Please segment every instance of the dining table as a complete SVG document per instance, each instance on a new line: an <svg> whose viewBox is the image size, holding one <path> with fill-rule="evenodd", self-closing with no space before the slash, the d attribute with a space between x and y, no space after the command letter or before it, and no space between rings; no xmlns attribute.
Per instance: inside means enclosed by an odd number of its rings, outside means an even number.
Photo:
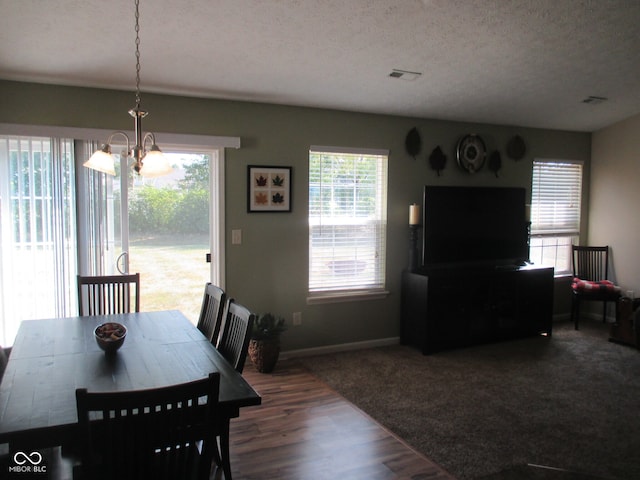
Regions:
<svg viewBox="0 0 640 480"><path fill-rule="evenodd" d="M215 348L211 343L179 310L97 316L69 317L22 321L18 331L0 388L0 444L8 443L12 450L44 448L58 446L74 448L78 433L75 390L82 387L95 392L124 391L157 388L206 378L211 372L220 372L219 415L227 431L231 419L239 416L241 408L261 404L261 397ZM126 326L127 331L124 343L116 352L106 353L100 349L94 337L95 328L105 322L117 322Z"/></svg>

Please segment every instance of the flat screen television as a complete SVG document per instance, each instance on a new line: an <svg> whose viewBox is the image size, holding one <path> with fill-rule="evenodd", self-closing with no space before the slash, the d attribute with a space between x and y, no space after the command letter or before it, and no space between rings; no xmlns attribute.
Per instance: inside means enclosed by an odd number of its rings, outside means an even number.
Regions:
<svg viewBox="0 0 640 480"><path fill-rule="evenodd" d="M459 187L425 186L423 201L423 262L425 266L443 264L467 264L488 266L509 265L522 265L528 258L527 231L525 205L525 189L514 187Z"/></svg>

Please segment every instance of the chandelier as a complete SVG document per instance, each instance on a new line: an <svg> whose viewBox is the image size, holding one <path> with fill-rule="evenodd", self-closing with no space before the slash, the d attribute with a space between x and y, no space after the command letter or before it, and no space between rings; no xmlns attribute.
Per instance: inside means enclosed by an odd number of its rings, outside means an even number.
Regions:
<svg viewBox="0 0 640 480"><path fill-rule="evenodd" d="M131 142L127 134L122 131L117 131L111 134L106 142L85 162L83 166L115 176L115 163L111 148L111 143L116 136L122 136L126 141L128 157L134 158L133 168L139 175L147 177L155 177L171 173L172 168L168 160L156 144L154 134L150 132L143 134L142 125L142 119L149 113L141 108L140 89L140 54L139 47L140 43L139 30L139 0L135 0L135 27L136 37L135 44L136 66L136 106L127 112L134 118L135 145L131 148Z"/></svg>

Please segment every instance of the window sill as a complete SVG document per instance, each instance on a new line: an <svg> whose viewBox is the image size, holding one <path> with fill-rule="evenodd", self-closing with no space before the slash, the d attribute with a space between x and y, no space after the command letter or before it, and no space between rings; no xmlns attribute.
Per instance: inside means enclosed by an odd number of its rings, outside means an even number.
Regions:
<svg viewBox="0 0 640 480"><path fill-rule="evenodd" d="M557 279L569 278L573 278L573 274L570 272L559 272L554 275L554 278Z"/></svg>
<svg viewBox="0 0 640 480"><path fill-rule="evenodd" d="M373 290L369 291L360 291L338 292L327 292L310 294L307 298L307 304L309 305L331 303L376 300L386 298L389 294L389 292L385 290Z"/></svg>

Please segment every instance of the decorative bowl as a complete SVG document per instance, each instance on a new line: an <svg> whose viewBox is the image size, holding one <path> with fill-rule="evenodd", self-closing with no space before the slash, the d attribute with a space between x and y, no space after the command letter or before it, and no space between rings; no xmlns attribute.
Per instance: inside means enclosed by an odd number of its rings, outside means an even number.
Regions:
<svg viewBox="0 0 640 480"><path fill-rule="evenodd" d="M107 353L111 353L117 351L125 341L127 330L125 326L119 323L113 322L109 322L99 325L94 331L94 336L99 347Z"/></svg>

